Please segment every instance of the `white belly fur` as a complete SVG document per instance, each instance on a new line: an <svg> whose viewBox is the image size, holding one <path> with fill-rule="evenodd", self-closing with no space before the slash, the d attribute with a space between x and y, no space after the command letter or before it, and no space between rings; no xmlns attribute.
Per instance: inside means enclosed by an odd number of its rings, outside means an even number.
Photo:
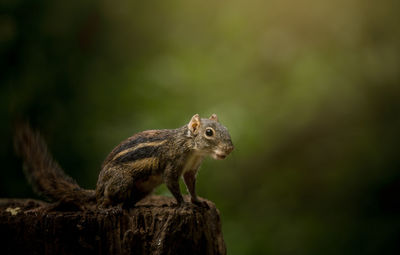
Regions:
<svg viewBox="0 0 400 255"><path fill-rule="evenodd" d="M194 153L189 156L183 169L182 174L188 171L197 171L197 170L201 164L204 158L204 155Z"/></svg>

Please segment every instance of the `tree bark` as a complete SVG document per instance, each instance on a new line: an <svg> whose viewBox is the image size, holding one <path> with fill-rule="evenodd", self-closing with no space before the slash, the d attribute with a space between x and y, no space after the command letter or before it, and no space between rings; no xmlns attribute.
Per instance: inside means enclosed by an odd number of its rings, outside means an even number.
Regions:
<svg viewBox="0 0 400 255"><path fill-rule="evenodd" d="M142 254L226 254L226 249L221 230L221 223L219 213L214 204L206 200L208 207L200 207L190 204L180 207L175 207L173 198L157 196L151 196L141 201L133 208L129 210L123 210L115 208L78 211L60 211L48 210L50 205L40 201L28 199L0 199L0 254Z"/></svg>

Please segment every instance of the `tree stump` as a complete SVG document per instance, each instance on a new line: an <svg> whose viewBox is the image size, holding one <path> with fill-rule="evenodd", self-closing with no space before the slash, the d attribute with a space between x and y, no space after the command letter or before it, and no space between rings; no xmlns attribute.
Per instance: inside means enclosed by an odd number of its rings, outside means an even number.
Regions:
<svg viewBox="0 0 400 255"><path fill-rule="evenodd" d="M46 210L50 205L40 201L28 199L0 199L0 254L6 254L143 254L226 254L226 249L221 230L221 223L219 213L214 204L206 200L208 208L188 204L181 207L175 207L173 197L150 196L139 202L133 209L123 210L115 208L80 211L52 211Z"/></svg>

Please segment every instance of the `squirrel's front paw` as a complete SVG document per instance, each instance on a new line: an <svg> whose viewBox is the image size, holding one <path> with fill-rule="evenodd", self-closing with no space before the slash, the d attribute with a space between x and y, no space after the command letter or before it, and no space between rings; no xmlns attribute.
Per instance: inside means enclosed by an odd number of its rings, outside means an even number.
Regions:
<svg viewBox="0 0 400 255"><path fill-rule="evenodd" d="M198 199L193 199L192 197L191 201L194 205L205 208L209 209L210 208L207 202L205 201L201 201Z"/></svg>

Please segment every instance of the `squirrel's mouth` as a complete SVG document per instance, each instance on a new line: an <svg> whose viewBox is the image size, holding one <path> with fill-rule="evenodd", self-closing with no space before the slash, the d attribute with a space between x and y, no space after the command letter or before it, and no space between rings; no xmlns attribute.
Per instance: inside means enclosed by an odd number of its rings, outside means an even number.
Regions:
<svg viewBox="0 0 400 255"><path fill-rule="evenodd" d="M222 159L226 158L227 155L223 154L216 154L216 156L218 159Z"/></svg>
<svg viewBox="0 0 400 255"><path fill-rule="evenodd" d="M217 152L219 153L213 153L212 156L215 160L216 159L221 160L226 158L227 156L228 155L223 153Z"/></svg>
<svg viewBox="0 0 400 255"><path fill-rule="evenodd" d="M233 149L233 146L229 146L231 147L221 148L219 148L213 151L212 156L215 159L221 160L226 158L230 153Z"/></svg>

